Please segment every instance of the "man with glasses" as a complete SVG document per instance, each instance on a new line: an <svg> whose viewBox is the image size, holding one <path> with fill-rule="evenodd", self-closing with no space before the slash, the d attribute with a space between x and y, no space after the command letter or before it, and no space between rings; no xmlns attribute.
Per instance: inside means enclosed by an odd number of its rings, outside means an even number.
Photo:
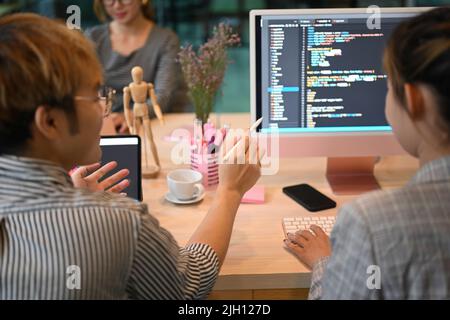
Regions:
<svg viewBox="0 0 450 320"><path fill-rule="evenodd" d="M233 222L242 196L258 180L260 167L256 165L225 165L220 168L221 181L211 208L185 247L179 247L170 233L161 227L156 219L149 213L146 205L112 192L100 191L106 187L97 182L102 170L86 178L80 189L76 187L67 172L76 165L88 165L101 159L100 134L104 115L109 113L114 91L100 86L103 81L101 68L91 43L79 33L46 18L31 14L17 14L0 18L0 299L200 299L206 297L212 288L228 248Z"/></svg>
<svg viewBox="0 0 450 320"><path fill-rule="evenodd" d="M96 96L76 96L75 95L74 100L79 101L88 101L97 103L101 103L103 110L103 117L107 117L110 115L111 111L112 104L114 103L116 95L116 91L113 89L109 87L103 85L99 87L99 88Z"/></svg>

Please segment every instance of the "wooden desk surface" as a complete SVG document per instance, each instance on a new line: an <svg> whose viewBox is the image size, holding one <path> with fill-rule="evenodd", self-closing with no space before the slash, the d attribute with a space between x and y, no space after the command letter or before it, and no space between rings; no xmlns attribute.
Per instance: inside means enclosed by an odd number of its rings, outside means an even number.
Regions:
<svg viewBox="0 0 450 320"><path fill-rule="evenodd" d="M263 176L257 185L264 185L266 201L264 205L242 204L237 215L227 257L223 265L215 290L308 288L310 283L310 272L293 256L285 250L282 242L284 238L280 220L285 216L311 215L311 214L282 193L282 187L300 183L308 183L337 201L338 208L318 213L314 216L336 215L339 206L355 198L350 196L338 197L332 194L325 178L326 158L302 158L298 159L281 159L279 173L274 176ZM166 124L163 128L155 121L151 122L163 169L157 180L143 180L144 201L148 203L150 212L173 234L180 245L184 245L209 209L215 190L209 190L204 200L197 204L185 206L173 205L165 200L164 196L167 191L166 174L170 171L181 167L170 162L171 149L176 144L165 139L174 129L189 126L193 121L193 114L168 114L166 118ZM376 176L383 189L401 187L414 173L418 167L418 162L410 156L383 157L376 168ZM250 118L249 114L222 114L219 122L230 124L232 128L249 128Z"/></svg>

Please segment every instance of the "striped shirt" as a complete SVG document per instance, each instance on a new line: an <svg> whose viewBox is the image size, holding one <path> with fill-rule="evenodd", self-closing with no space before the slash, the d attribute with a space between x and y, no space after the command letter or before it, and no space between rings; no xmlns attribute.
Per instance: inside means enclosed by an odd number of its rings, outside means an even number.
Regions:
<svg viewBox="0 0 450 320"><path fill-rule="evenodd" d="M216 253L207 244L193 244L181 249L169 232L161 228L157 220L148 213L147 206L131 199L104 192L95 193L75 188L68 174L61 168L50 162L13 156L0 156L0 299L201 299L206 297L212 288L218 275L219 263Z"/></svg>
<svg viewBox="0 0 450 320"><path fill-rule="evenodd" d="M322 259L314 266L309 299L450 299L450 156L429 162L424 165L407 185L400 189L370 193L343 207L339 214L331 235L332 249L331 257Z"/></svg>

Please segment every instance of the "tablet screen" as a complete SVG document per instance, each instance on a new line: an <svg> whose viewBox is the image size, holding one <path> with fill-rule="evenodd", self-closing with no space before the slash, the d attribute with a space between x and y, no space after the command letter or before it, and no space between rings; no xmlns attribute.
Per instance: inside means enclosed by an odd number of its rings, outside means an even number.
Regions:
<svg viewBox="0 0 450 320"><path fill-rule="evenodd" d="M102 150L102 159L101 161L102 165L115 160L119 165L107 175L109 176L123 169L128 169L130 173L127 178L130 182L130 185L123 192L127 193L128 197L141 201L142 201L141 172L141 149L140 138L137 136L103 136L100 141L100 146Z"/></svg>

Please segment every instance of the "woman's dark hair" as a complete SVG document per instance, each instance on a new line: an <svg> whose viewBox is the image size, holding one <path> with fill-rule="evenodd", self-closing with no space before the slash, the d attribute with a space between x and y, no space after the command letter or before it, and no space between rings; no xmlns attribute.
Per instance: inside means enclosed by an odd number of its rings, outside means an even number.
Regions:
<svg viewBox="0 0 450 320"><path fill-rule="evenodd" d="M426 85L434 91L441 113L446 124L450 127L450 6L445 6L431 10L402 23L395 29L389 41L385 51L384 62L384 67L387 72L396 97L404 106L406 103L405 98L404 85L407 83L421 83Z"/></svg>

